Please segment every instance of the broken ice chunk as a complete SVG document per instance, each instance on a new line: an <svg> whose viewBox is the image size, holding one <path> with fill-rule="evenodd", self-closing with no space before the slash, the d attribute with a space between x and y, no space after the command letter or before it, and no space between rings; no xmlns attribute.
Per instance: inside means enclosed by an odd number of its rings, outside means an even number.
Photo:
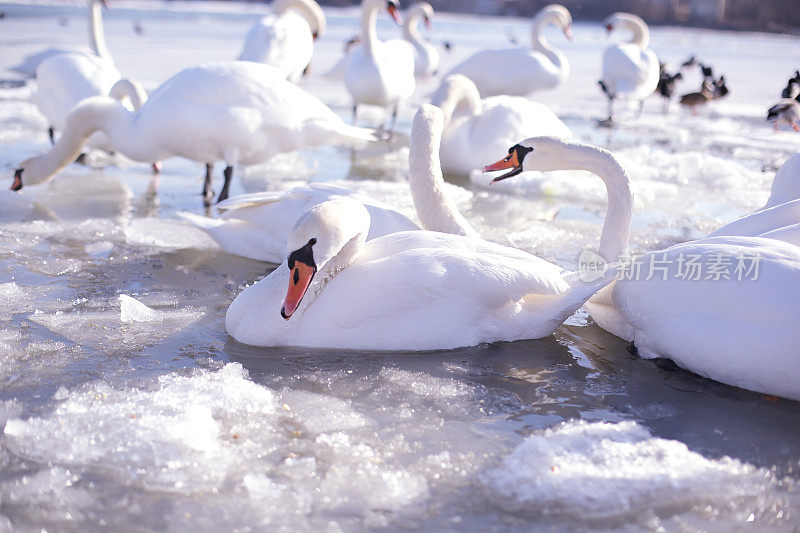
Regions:
<svg viewBox="0 0 800 533"><path fill-rule="evenodd" d="M151 308L131 297L123 294L119 296L120 306L120 320L122 323L145 322L157 322L163 320L164 313L160 311Z"/></svg>

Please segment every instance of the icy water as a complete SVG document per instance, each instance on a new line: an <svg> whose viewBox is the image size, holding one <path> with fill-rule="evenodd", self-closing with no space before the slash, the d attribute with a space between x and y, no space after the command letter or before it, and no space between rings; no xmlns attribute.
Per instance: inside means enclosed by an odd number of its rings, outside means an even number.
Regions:
<svg viewBox="0 0 800 533"><path fill-rule="evenodd" d="M167 160L157 197L150 194L148 165L117 160L104 169L72 165L48 185L0 195L0 521L0 530L296 530L358 531L367 529L518 530L792 531L800 528L799 464L800 404L744 391L629 355L624 342L597 328L582 310L551 338L429 353L383 353L253 348L238 344L224 333L224 310L243 287L269 273L269 266L226 254L198 231L175 219L177 210L204 212L200 198L202 167L189 161ZM733 93L697 118L676 108L666 116L654 97L638 121L629 110L613 132L594 127L606 108L596 84L604 41L602 28L578 23L573 44L549 33L571 62L572 76L564 87L536 96L558 112L579 138L614 149L631 173L636 199L631 245L637 251L697 237L764 204L775 168L800 147L800 133L773 133L762 117L800 61L800 41L795 37L654 28L651 46L673 65L694 53L725 75ZM484 175L453 181L460 208L483 235L572 267L579 251L596 245L605 207L603 185L595 176L569 172L522 176L490 188ZM260 7L241 4L116 3L105 17L109 47L121 71L153 88L175 71L202 61L233 59ZM401 115L398 140L356 152L333 147L283 156L265 166L237 172L232 193L284 188L308 181L340 181L411 211L407 184L407 136L414 109L437 84L423 85ZM84 7L0 4L0 70L47 45L85 43ZM0 94L0 181L9 184L18 161L47 149L46 124L29 100L34 87L15 84L11 72L2 70ZM454 51L443 55L443 71L480 47L506 44L509 33L527 43L527 21L437 16L435 41L452 40ZM346 117L349 103L341 83L320 76L339 58L341 43L355 32L355 11L332 11L305 87ZM378 124L383 117L376 111L363 113L365 122ZM679 92L695 91L700 80L690 77ZM379 30L396 35L386 19Z"/></svg>

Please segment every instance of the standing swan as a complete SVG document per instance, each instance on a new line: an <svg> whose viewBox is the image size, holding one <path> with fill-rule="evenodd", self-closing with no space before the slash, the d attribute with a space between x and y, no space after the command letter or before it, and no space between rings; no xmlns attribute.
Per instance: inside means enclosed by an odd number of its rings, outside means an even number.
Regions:
<svg viewBox="0 0 800 533"><path fill-rule="evenodd" d="M277 69L290 81L296 83L310 64L314 50L314 41L325 32L326 20L323 10L314 0L276 0L273 4L273 15L262 18L249 30L239 60L259 62L271 65Z"/></svg>
<svg viewBox="0 0 800 533"><path fill-rule="evenodd" d="M352 199L342 198L321 203L306 211L297 221L287 239L287 260L269 276L243 291L230 305L226 317L227 332L240 342L261 346L285 345L359 349L408 350L446 349L488 342L538 338L550 335L592 292L607 283L611 273L591 283L581 283L576 275L528 253L475 238L428 231L404 231L366 241L370 223L368 210ZM533 138L512 149L515 155L519 150L546 167L551 159L560 160L578 151L586 167L619 170L605 179L617 189L613 207L625 209L623 189L628 190L626 175L607 151L551 138ZM441 128L441 112L433 106L423 106L421 119L440 123L430 131ZM411 171L439 172L428 159ZM626 239L628 228L623 227L619 238ZM629 218L631 197L628 191L627 211Z"/></svg>
<svg viewBox="0 0 800 533"><path fill-rule="evenodd" d="M249 258L279 264L284 260L286 240L296 220L311 207L331 199L347 197L361 202L370 214L370 225L366 240L401 231L421 229L416 223L390 206L345 188L327 184L310 184L282 192L267 192L239 195L219 204L218 209L224 212L219 220L185 212L178 214L206 232L227 252ZM458 211L452 199L447 195L438 156L442 130L442 120L433 117L430 110L422 109L415 116L411 130L409 154L409 184L418 217L424 229L462 235L477 236L476 232Z"/></svg>
<svg viewBox="0 0 800 533"><path fill-rule="evenodd" d="M88 22L90 49L80 48L73 48L53 47L25 57L21 63L10 68L29 77L34 77L40 64L45 60L55 55L71 52L81 53L85 55L93 55L111 61L111 56L106 46L102 18L102 7L107 5L105 0L88 0Z"/></svg>
<svg viewBox="0 0 800 533"><path fill-rule="evenodd" d="M362 36L362 44L351 52L345 75L345 84L353 100L353 121L355 125L358 106L363 104L393 108L389 131L393 130L400 102L411 96L415 88L413 48L405 40L380 41L377 36L376 23L377 11L385 9L399 25L398 3L393 0L362 0L361 28Z"/></svg>
<svg viewBox="0 0 800 533"><path fill-rule="evenodd" d="M655 91L659 78L659 62L653 51L648 49L649 39L649 30L645 22L638 16L626 13L614 13L605 19L603 23L609 34L616 29L630 30L633 36L630 42L611 45L606 49L603 59L601 88L608 98L609 102L608 108L609 116L602 124L613 125L613 104L615 99L621 97L640 101L639 113L641 114L645 99Z"/></svg>
<svg viewBox="0 0 800 533"><path fill-rule="evenodd" d="M449 74L463 74L473 81L478 88L482 97L501 95L526 96L534 92L553 88L564 82L569 74L569 63L564 55L549 45L541 33L547 24L553 24L562 30L567 38L571 40L571 29L572 17L568 10L560 5L554 4L543 7L534 17L532 26L533 38L533 49L521 48L480 51L452 69Z"/></svg>
<svg viewBox="0 0 800 533"><path fill-rule="evenodd" d="M234 165L250 165L266 162L276 154L308 147L354 140L375 140L373 131L347 125L332 111L315 97L287 81L271 66L248 62L232 62L202 65L179 72L156 89L137 113L132 112L111 97L95 97L85 100L68 116L65 131L53 148L45 154L24 161L16 171L12 189L18 190L24 185L40 183L51 178L75 158L90 135L96 131L105 133L116 150L135 161L153 161L178 156L207 164L203 195L208 203L211 198L211 167L215 161L226 161L225 181L219 200L227 198Z"/></svg>
<svg viewBox="0 0 800 533"><path fill-rule="evenodd" d="M474 169L480 169L486 162L505 150L519 139L538 136L572 137L571 131L546 105L518 96L495 96L481 100L478 90L473 82L463 75L455 74L447 77L433 96L432 103L443 110L445 127L440 153L443 171L448 174L467 175Z"/></svg>
<svg viewBox="0 0 800 533"><path fill-rule="evenodd" d="M405 13L406 19L403 28L404 38L411 43L414 48L415 58L415 76L418 81L425 82L436 74L439 64L439 53L434 45L422 38L419 32L419 22L423 21L427 30L431 31L434 11L431 5L426 2L416 2L407 9Z"/></svg>

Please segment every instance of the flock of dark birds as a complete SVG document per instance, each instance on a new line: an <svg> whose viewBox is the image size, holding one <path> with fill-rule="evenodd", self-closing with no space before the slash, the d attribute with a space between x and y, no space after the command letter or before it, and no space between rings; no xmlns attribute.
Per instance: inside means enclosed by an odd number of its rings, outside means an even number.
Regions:
<svg viewBox="0 0 800 533"><path fill-rule="evenodd" d="M676 82L683 79L683 71L696 66L700 68L703 78L699 91L684 94L679 98L679 103L689 108L693 114L697 114L696 108L710 101L725 97L729 93L724 74L715 79L713 68L700 62L693 56L683 62L678 72L674 74L667 72L665 63L660 63L660 76L656 91L665 101L663 111L667 111L676 89Z"/></svg>

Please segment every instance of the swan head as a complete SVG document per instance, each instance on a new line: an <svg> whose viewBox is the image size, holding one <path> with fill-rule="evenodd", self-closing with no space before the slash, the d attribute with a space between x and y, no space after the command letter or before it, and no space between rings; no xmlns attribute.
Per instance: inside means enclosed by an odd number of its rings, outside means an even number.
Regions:
<svg viewBox="0 0 800 533"><path fill-rule="evenodd" d="M551 171L572 168L569 162L570 156L574 151L575 143L558 137L547 137L543 136L530 138L509 148L508 155L496 163L486 166L482 171L487 172L505 170L510 171L493 179L493 183L512 177L527 171Z"/></svg>
<svg viewBox="0 0 800 533"><path fill-rule="evenodd" d="M343 197L320 203L305 211L296 222L287 240L287 264L290 276L287 294L281 309L281 316L287 320L295 313L312 284L318 271L325 270L327 279L320 283L325 283L355 258L355 253L365 241L369 229L370 217L365 207L358 201Z"/></svg>
<svg viewBox="0 0 800 533"><path fill-rule="evenodd" d="M602 23L606 30L609 36L613 31L619 27L624 28L629 28L638 26L642 26L646 27L644 20L637 16L629 13L617 12L608 16Z"/></svg>
<svg viewBox="0 0 800 533"><path fill-rule="evenodd" d="M386 10L389 14L398 25L402 25L402 20L400 16L400 8L399 3L395 0L362 0L362 12L366 13L372 10Z"/></svg>
<svg viewBox="0 0 800 533"><path fill-rule="evenodd" d="M15 171L13 181L10 190L17 191L21 190L24 185L34 185L39 184L49 179L53 175L41 169L41 156L37 156L23 161Z"/></svg>
<svg viewBox="0 0 800 533"><path fill-rule="evenodd" d="M568 40L572 40L572 31L571 33L572 18L571 14L567 8L558 4L552 4L542 8L537 14L537 18L540 18L545 21L553 24L562 30L565 36Z"/></svg>
<svg viewBox="0 0 800 533"><path fill-rule="evenodd" d="M422 19L427 30L432 32L432 22L434 14L434 9L428 2L417 2L406 11L408 20L407 24L412 25L417 19Z"/></svg>

